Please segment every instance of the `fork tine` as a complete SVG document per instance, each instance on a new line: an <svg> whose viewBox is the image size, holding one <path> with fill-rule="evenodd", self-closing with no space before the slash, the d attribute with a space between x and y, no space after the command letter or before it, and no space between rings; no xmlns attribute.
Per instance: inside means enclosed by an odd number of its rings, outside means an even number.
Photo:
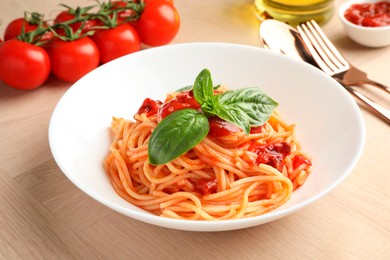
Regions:
<svg viewBox="0 0 390 260"><path fill-rule="evenodd" d="M322 70L326 73L330 75L334 74L333 73L333 72L329 67L323 60L317 52L311 40L304 30L301 28L304 26L306 25L302 24L302 27L298 24L297 29L302 38L302 39L306 45L306 46L316 62L320 68Z"/></svg>
<svg viewBox="0 0 390 260"><path fill-rule="evenodd" d="M323 31L318 27L315 28L310 22L307 22L306 25L309 29L310 32L313 36L315 40L318 44L320 46L321 50L318 50L320 54L324 58L326 63L331 67L334 73L338 73L340 68L343 68L343 64L340 63L337 57L335 57L329 47L325 41L325 38L329 43L330 41L328 39L324 34L322 38L318 31ZM325 54L325 56L322 55L321 51L322 50Z"/></svg>
<svg viewBox="0 0 390 260"><path fill-rule="evenodd" d="M334 45L324 33L320 27L315 20L311 20L311 23L310 23L316 30L319 35L322 39L323 41L331 51L332 53L342 65L342 66L346 66L349 67L349 63L341 54Z"/></svg>
<svg viewBox="0 0 390 260"><path fill-rule="evenodd" d="M314 47L316 51L322 59L332 72L333 75L339 68L331 61L331 60L329 56L329 52L326 47L319 38L312 26L309 27L309 24L301 24L301 26L303 30L309 39L311 43Z"/></svg>

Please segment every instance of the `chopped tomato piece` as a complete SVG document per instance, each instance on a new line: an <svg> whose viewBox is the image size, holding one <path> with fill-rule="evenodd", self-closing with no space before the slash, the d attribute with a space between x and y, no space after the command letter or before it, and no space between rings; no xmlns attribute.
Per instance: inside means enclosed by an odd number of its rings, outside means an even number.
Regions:
<svg viewBox="0 0 390 260"><path fill-rule="evenodd" d="M216 178L212 179L211 179L201 178L203 179L199 179L193 182L195 187L195 191L199 193L204 196L205 195L207 195L212 194L217 192L217 186L218 182Z"/></svg>
<svg viewBox="0 0 390 260"><path fill-rule="evenodd" d="M150 116L157 113L159 107L161 103L160 101L156 101L149 98L146 98L141 106L138 111L138 114L147 113L147 116Z"/></svg>
<svg viewBox="0 0 390 260"><path fill-rule="evenodd" d="M294 156L294 157L292 161L294 170L295 169L299 167L303 164L312 165L310 160L306 158L302 155L298 155Z"/></svg>

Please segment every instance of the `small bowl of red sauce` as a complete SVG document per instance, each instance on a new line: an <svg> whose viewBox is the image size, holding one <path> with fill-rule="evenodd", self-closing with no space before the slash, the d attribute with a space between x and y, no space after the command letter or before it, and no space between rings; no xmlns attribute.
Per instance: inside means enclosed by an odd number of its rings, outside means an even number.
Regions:
<svg viewBox="0 0 390 260"><path fill-rule="evenodd" d="M339 17L342 22L347 34L351 39L360 44L369 47L384 47L390 45L390 0L352 0L343 4L339 9Z"/></svg>

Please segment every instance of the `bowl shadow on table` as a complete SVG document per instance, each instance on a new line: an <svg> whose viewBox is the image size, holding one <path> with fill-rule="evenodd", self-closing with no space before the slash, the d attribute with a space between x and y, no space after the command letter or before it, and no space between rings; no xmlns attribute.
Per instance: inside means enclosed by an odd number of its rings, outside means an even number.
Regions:
<svg viewBox="0 0 390 260"><path fill-rule="evenodd" d="M288 242L289 239L294 240L296 236L296 232L286 232L293 230L296 226L296 218L301 218L298 214L258 226L239 230L215 232L201 232L183 231L159 227L131 219L118 213L113 212L113 214L107 217L100 222L89 228L82 235L84 240L88 238L90 246L104 256L127 257L131 256L146 259L151 259L158 255L160 259L172 259L172 256L183 257L187 259L240 259L244 254L246 258L258 259L260 250L262 253L262 257L270 257L275 256L275 248L280 241ZM96 236L97 229L103 236ZM137 255L137 251L142 251L144 255ZM124 246L123 241L127 241ZM283 225L283 229L279 228ZM148 247L147 251L144 247Z"/></svg>
<svg viewBox="0 0 390 260"><path fill-rule="evenodd" d="M105 207L82 192L67 179L56 165L52 158L17 180L30 194L50 212L43 217L48 229L54 231L56 236L68 246L68 250L73 254L79 251L80 246L88 248L83 256L90 256L91 253L104 258L108 257L121 258L135 257L139 259L151 259L159 255L161 259L168 259L173 256L186 257L186 259L238 259L242 256L257 258L259 249L264 257L272 257L278 244L296 240L297 232L293 232L297 228L297 220L305 222L305 217L309 222L311 207L281 219L265 224L245 229L219 232L201 232L183 231L165 228L145 223L130 218ZM76 235L79 241L74 241Z"/></svg>

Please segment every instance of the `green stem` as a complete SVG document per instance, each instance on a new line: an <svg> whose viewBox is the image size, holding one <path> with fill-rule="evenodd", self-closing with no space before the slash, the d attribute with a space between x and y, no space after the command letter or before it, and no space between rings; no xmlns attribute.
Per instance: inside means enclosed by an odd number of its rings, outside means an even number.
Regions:
<svg viewBox="0 0 390 260"><path fill-rule="evenodd" d="M107 3L99 3L99 10L95 13L87 13L92 9L97 6L78 7L75 9L63 4L59 4L67 9L70 14L74 15L73 19L60 23L54 24L50 26L46 26L47 23L43 20L43 15L36 13L31 13L31 18L27 20L27 16L25 15L26 22L39 25L37 29L26 33L23 26L21 34L16 38L22 41L40 46L44 44L41 40L45 33L52 32L55 37L68 41L72 41L94 33L94 30L114 28L119 25L117 22L118 13L128 10L133 10L134 14L130 15L123 23L137 21L144 9L144 2L140 0L140 3L135 3L131 1L126 1L126 6L120 7L116 7L112 5L111 0ZM92 31L84 34L81 33L87 20L98 19L103 25L96 26ZM74 33L70 25L81 22L82 23L79 29ZM65 36L59 35L55 30L61 27L65 32Z"/></svg>

